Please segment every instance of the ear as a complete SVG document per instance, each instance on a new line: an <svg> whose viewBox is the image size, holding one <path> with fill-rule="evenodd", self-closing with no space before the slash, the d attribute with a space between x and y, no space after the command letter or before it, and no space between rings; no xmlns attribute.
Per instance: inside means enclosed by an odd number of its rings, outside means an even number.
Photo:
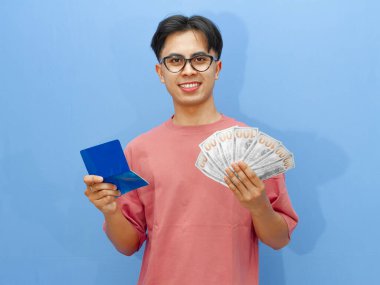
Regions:
<svg viewBox="0 0 380 285"><path fill-rule="evenodd" d="M155 67L156 73L157 73L159 77L161 82L164 83L165 83L165 80L163 75L162 66L161 64L156 64Z"/></svg>
<svg viewBox="0 0 380 285"><path fill-rule="evenodd" d="M221 62L220 60L216 62L215 78L216 81L219 77L219 74L222 68L222 60Z"/></svg>

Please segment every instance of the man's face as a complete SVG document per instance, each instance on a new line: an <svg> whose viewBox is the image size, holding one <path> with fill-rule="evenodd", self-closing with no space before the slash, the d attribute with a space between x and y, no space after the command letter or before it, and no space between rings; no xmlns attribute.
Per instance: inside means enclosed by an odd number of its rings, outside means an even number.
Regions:
<svg viewBox="0 0 380 285"><path fill-rule="evenodd" d="M196 107L207 106L208 103L212 103L212 97L215 80L217 80L221 67L221 62L213 62L207 71L199 72L192 68L188 61L183 70L177 73L173 73L168 70L163 63L156 65L156 71L160 78L161 82L165 84L168 91L172 97L173 101L175 107ZM207 45L207 41L203 33L193 30L182 32L177 32L168 36L161 52L161 58L169 56L173 54L180 55L189 58L196 54L202 53L211 55L216 57L216 53L212 50L208 52Z"/></svg>

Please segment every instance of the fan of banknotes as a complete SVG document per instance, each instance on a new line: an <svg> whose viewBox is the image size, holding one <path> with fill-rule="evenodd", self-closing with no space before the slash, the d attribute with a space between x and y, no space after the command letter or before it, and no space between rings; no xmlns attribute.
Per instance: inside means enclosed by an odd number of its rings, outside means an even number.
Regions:
<svg viewBox="0 0 380 285"><path fill-rule="evenodd" d="M205 140L199 146L201 151L195 163L196 167L204 174L210 178L226 186L224 179L226 175L225 169L231 166L231 162L243 161L247 163L257 175L260 179L265 180L269 178L285 172L290 169L295 167L293 154L287 150L283 144L279 141L260 131L256 128L248 127L242 127L234 126L214 133Z"/></svg>

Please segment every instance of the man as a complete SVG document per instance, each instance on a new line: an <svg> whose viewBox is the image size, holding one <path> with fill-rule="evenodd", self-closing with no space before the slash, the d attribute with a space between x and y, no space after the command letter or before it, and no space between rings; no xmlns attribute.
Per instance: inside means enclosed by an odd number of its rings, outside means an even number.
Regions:
<svg viewBox="0 0 380 285"><path fill-rule="evenodd" d="M203 175L194 165L199 151L198 144L216 131L236 125L244 125L218 112L214 104L213 89L222 67L220 59L222 48L222 38L216 26L209 20L200 16L186 17L178 15L163 20L158 27L151 44L159 62L156 66L156 72L171 96L174 106L174 115L165 123L138 137L128 144L125 153L131 168L148 181L149 185L121 196L115 185L104 183L102 177L88 175L83 178L87 186L85 195L105 216L104 230L118 251L128 255L134 254L146 240L146 246L139 280L139 284L185 285L204 284L233 285L258 284L258 239L275 249L279 249L287 244L298 219L291 205L286 189L283 174L262 182L244 162L238 162L231 165L235 173L226 168L225 181L229 189Z"/></svg>

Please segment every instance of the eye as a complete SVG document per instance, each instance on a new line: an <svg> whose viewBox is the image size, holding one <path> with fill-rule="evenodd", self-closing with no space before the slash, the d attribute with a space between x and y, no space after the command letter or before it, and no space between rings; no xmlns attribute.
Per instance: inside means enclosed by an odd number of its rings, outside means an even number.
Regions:
<svg viewBox="0 0 380 285"><path fill-rule="evenodd" d="M170 57L166 59L166 63L172 65L179 65L183 64L184 59L180 57Z"/></svg>
<svg viewBox="0 0 380 285"><path fill-rule="evenodd" d="M209 61L209 58L206 56L195 56L193 60L197 63L201 63Z"/></svg>

